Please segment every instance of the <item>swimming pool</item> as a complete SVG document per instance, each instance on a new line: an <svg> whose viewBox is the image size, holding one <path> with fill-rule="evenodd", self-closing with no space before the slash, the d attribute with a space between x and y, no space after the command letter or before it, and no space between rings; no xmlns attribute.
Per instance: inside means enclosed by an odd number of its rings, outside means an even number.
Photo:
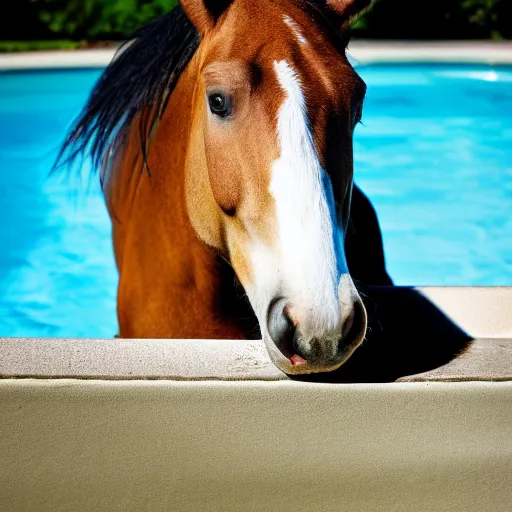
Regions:
<svg viewBox="0 0 512 512"><path fill-rule="evenodd" d="M355 179L372 200L381 224L389 273L397 285L512 285L512 67L407 64L358 66L368 86L363 122L355 132ZM2 73L0 81L0 336L75 337L111 337L116 332L115 303L117 280L110 239L110 224L96 181L86 194L77 182L47 175L66 127L85 100L101 70L81 70Z"/></svg>

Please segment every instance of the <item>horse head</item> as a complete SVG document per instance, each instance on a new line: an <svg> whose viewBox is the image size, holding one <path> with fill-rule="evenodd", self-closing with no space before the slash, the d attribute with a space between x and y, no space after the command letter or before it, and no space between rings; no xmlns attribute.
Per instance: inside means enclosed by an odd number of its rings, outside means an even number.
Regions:
<svg viewBox="0 0 512 512"><path fill-rule="evenodd" d="M361 116L366 86L345 57L346 36L344 28L352 16L368 5L367 1L240 0L228 1L182 0L183 8L202 37L194 63L197 68L193 120L187 160L187 201L189 217L199 237L207 244L217 249L231 264L244 288L257 317L267 349L276 365L289 374L332 370L340 366L363 340L366 329L366 311L347 268L344 246L353 179L353 131Z"/></svg>
<svg viewBox="0 0 512 512"><path fill-rule="evenodd" d="M329 371L341 366L364 339L367 323L366 310L349 272L344 247L353 187L353 131L361 116L365 85L345 56L348 23L370 3L366 0L184 0L171 13L143 28L104 71L60 153L72 150L71 158L90 148L98 168L101 161L103 190L113 223L114 250L119 271L118 310L121 337L244 337L239 314L233 310L240 303L218 263L228 262L245 292L271 358L288 375ZM151 173L134 172L141 157Z"/></svg>

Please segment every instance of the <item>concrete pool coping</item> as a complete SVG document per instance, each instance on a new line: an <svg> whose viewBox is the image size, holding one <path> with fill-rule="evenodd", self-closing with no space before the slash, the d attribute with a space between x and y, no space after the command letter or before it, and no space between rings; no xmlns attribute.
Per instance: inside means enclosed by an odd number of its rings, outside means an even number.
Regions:
<svg viewBox="0 0 512 512"><path fill-rule="evenodd" d="M0 338L0 379L70 379L131 380L185 380L280 381L289 379L272 364L262 341L219 340L47 339ZM429 370L400 376L396 381L403 382L512 381L512 287L396 287L392 289L383 287L386 301L394 300L392 294L411 291L438 311L471 339L470 343L453 358ZM449 331L448 339L443 333L438 317L426 313L427 322L439 322L427 337L427 350L436 351L435 335L448 342L456 331ZM415 331L423 328L414 324L406 334L406 349L415 345ZM405 297L407 301L416 301L415 296ZM393 315L400 316L400 310Z"/></svg>
<svg viewBox="0 0 512 512"><path fill-rule="evenodd" d="M354 40L349 43L348 52L349 58L357 64L388 63L434 63L512 65L512 42L476 41L435 41L431 42L417 41L392 41ZM116 47L104 49L45 51L0 54L0 71L48 69L103 68L109 64L115 54Z"/></svg>

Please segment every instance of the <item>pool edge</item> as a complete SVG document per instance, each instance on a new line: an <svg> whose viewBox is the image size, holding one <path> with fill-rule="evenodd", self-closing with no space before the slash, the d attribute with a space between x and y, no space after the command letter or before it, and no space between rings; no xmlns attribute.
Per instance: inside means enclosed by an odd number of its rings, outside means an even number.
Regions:
<svg viewBox="0 0 512 512"><path fill-rule="evenodd" d="M435 41L431 42L415 41L368 40L352 40L347 49L348 58L358 64L387 63L434 63L512 65L512 41L501 42L485 41ZM51 69L99 68L104 68L113 60L117 47L105 49L45 51L0 54L0 71Z"/></svg>

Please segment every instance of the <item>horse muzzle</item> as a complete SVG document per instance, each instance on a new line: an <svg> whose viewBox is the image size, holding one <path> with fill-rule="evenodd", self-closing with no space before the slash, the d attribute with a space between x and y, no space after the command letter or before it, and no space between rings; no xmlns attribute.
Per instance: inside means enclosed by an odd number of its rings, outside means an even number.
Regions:
<svg viewBox="0 0 512 512"><path fill-rule="evenodd" d="M285 297L278 297L271 302L268 309L266 334L264 340L270 356L276 366L286 374L295 375L333 371L343 365L362 342L365 336L367 327L367 314L364 306L358 294L351 294L350 298L340 302L340 315L337 323L327 328L322 328L320 323L315 323L314 319L308 319L295 314L290 300ZM308 314L314 315L314 311Z"/></svg>

